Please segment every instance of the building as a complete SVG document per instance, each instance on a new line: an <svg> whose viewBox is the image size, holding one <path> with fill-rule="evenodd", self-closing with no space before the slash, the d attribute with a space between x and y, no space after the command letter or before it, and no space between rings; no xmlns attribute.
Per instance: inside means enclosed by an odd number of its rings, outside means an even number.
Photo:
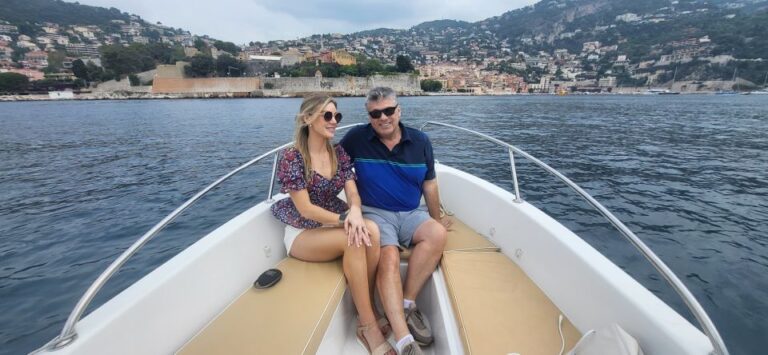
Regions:
<svg viewBox="0 0 768 355"><path fill-rule="evenodd" d="M612 76L605 76L607 77L603 77L598 80L598 86L601 87L611 88L616 87L616 77Z"/></svg>
<svg viewBox="0 0 768 355"><path fill-rule="evenodd" d="M290 49L282 55L281 60L281 67L286 67L295 65L300 63L304 61L304 57L298 50L294 49Z"/></svg>
<svg viewBox="0 0 768 355"><path fill-rule="evenodd" d="M33 51L25 54L25 58L26 66L30 68L44 68L48 66L48 53L43 51Z"/></svg>
<svg viewBox="0 0 768 355"><path fill-rule="evenodd" d="M12 48L5 46L0 46L0 61L11 61L13 53L14 52Z"/></svg>
<svg viewBox="0 0 768 355"><path fill-rule="evenodd" d="M0 23L0 34L17 34L18 32L18 27L13 25Z"/></svg>
<svg viewBox="0 0 768 355"><path fill-rule="evenodd" d="M616 22L617 21L630 22L636 22L641 20L641 17L633 13L626 13L615 17Z"/></svg>
<svg viewBox="0 0 768 355"><path fill-rule="evenodd" d="M254 75L262 75L272 73L279 70L281 63L281 56L263 56L251 55L248 60L246 64L248 73Z"/></svg>
<svg viewBox="0 0 768 355"><path fill-rule="evenodd" d="M582 52L585 53L593 52L597 51L600 47L601 45L599 41L595 41L591 42L584 42L583 45Z"/></svg>
<svg viewBox="0 0 768 355"><path fill-rule="evenodd" d="M22 69L13 68L11 69L4 69L0 70L0 72L9 72L16 73L24 75L28 77L30 81L40 80L44 79L45 75L42 71L38 70L30 69L26 68Z"/></svg>
<svg viewBox="0 0 768 355"><path fill-rule="evenodd" d="M66 44L66 51L70 54L75 56L79 56L96 57L100 55L99 50L99 45L93 44L74 43Z"/></svg>
<svg viewBox="0 0 768 355"><path fill-rule="evenodd" d="M332 52L332 61L340 65L356 65L356 58L344 50L336 50Z"/></svg>
<svg viewBox="0 0 768 355"><path fill-rule="evenodd" d="M193 57L199 53L199 51L197 48L193 47L184 47L184 52L186 57Z"/></svg>

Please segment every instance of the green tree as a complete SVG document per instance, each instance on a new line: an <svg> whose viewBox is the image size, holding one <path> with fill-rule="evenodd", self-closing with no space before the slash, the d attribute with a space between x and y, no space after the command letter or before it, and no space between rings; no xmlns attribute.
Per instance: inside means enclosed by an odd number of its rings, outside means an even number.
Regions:
<svg viewBox="0 0 768 355"><path fill-rule="evenodd" d="M215 68L213 59L211 56L202 54L196 54L190 61L190 65L185 68L185 73L190 76L195 77L207 77L214 72Z"/></svg>
<svg viewBox="0 0 768 355"><path fill-rule="evenodd" d="M104 70L93 62L89 61L86 65L87 75L90 81L101 81L105 80L104 77ZM112 80L110 79L105 79L108 80Z"/></svg>
<svg viewBox="0 0 768 355"><path fill-rule="evenodd" d="M440 81L427 79L426 80L422 80L420 84L422 90L426 92L438 92L442 90L442 84Z"/></svg>
<svg viewBox="0 0 768 355"><path fill-rule="evenodd" d="M84 63L81 59L78 59L72 62L72 71L73 73L76 77L87 81L90 80L87 66Z"/></svg>
<svg viewBox="0 0 768 355"><path fill-rule="evenodd" d="M48 53L48 66L49 72L57 72L61 70L63 66L63 62L66 60L66 51L53 51Z"/></svg>
<svg viewBox="0 0 768 355"><path fill-rule="evenodd" d="M409 57L407 56L402 55L398 55L396 58L396 63L395 67L397 72L405 73L414 71L415 69Z"/></svg>
<svg viewBox="0 0 768 355"><path fill-rule="evenodd" d="M25 91L28 87L29 83L29 78L26 76L21 74L9 72L10 73L0 73L0 92L5 93L16 93Z"/></svg>
<svg viewBox="0 0 768 355"><path fill-rule="evenodd" d="M217 76L243 76L246 66L242 62L235 58L229 55L225 54L219 56L216 61L216 72Z"/></svg>
<svg viewBox="0 0 768 355"><path fill-rule="evenodd" d="M131 86L140 86L141 84L139 77L134 74L130 74L129 76L128 74L128 78Z"/></svg>
<svg viewBox="0 0 768 355"><path fill-rule="evenodd" d="M241 51L240 47L231 42L217 41L215 42L214 43L214 47L220 50L222 50L235 55L239 54Z"/></svg>
<svg viewBox="0 0 768 355"><path fill-rule="evenodd" d="M205 52L206 51L208 47L206 44L206 42L199 38L196 38L194 42L194 46L197 50L201 52Z"/></svg>

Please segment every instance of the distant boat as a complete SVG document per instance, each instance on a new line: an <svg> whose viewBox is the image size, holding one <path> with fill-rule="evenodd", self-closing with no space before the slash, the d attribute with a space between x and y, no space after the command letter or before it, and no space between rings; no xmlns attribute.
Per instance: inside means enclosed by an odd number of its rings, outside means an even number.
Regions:
<svg viewBox="0 0 768 355"><path fill-rule="evenodd" d="M678 95L681 93L680 92L672 90L674 84L676 80L676 76L678 68L679 67L676 67L674 72L672 82L668 90L665 90L659 93L659 95Z"/></svg>
<svg viewBox="0 0 768 355"><path fill-rule="evenodd" d="M70 99L74 99L74 95L73 91L69 90L65 90L67 91L50 91L48 94L50 99L57 100Z"/></svg>
<svg viewBox="0 0 768 355"><path fill-rule="evenodd" d="M672 91L668 89L661 89L655 88L657 89L649 89L644 93L651 95L678 95L681 93L676 91Z"/></svg>
<svg viewBox="0 0 768 355"><path fill-rule="evenodd" d="M760 95L768 95L768 72L767 72L764 80L763 89L749 92L749 94Z"/></svg>
<svg viewBox="0 0 768 355"><path fill-rule="evenodd" d="M740 93L732 88L735 86L738 90L738 82L736 81L737 77L737 68L735 68L732 80L733 83L731 87L731 90L719 90L714 94L719 95L737 95Z"/></svg>

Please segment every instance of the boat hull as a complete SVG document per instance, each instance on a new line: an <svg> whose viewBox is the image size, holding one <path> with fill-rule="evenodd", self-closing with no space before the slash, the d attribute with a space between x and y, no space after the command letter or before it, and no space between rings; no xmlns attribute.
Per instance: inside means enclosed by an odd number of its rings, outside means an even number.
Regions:
<svg viewBox="0 0 768 355"><path fill-rule="evenodd" d="M459 170L442 165L437 165L442 200L447 209L473 229L499 246L504 254L516 263L582 333L617 323L638 339L646 354L709 354L713 348L704 334L601 254L565 227L529 203L516 203L512 194L495 185ZM240 214L147 275L84 318L77 326L78 338L71 344L56 351L60 354L154 354L175 352L193 337L250 286L260 273L276 264L287 256L282 242L283 226L271 216L270 203L265 201ZM443 325L454 338L441 344L453 350L456 346L454 320L447 310ZM320 349L333 349L332 340L327 337ZM332 320L328 335L335 329ZM440 283L428 287L445 288ZM432 277L443 277L438 270ZM433 290L435 296L445 290Z"/></svg>

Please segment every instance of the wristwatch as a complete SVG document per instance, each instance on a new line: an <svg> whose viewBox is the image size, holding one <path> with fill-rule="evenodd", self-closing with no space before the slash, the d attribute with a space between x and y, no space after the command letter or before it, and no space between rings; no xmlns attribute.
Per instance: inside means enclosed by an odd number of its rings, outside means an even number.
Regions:
<svg viewBox="0 0 768 355"><path fill-rule="evenodd" d="M339 215L339 222L338 220L339 225L343 225L347 216L349 211L348 210L343 212Z"/></svg>

